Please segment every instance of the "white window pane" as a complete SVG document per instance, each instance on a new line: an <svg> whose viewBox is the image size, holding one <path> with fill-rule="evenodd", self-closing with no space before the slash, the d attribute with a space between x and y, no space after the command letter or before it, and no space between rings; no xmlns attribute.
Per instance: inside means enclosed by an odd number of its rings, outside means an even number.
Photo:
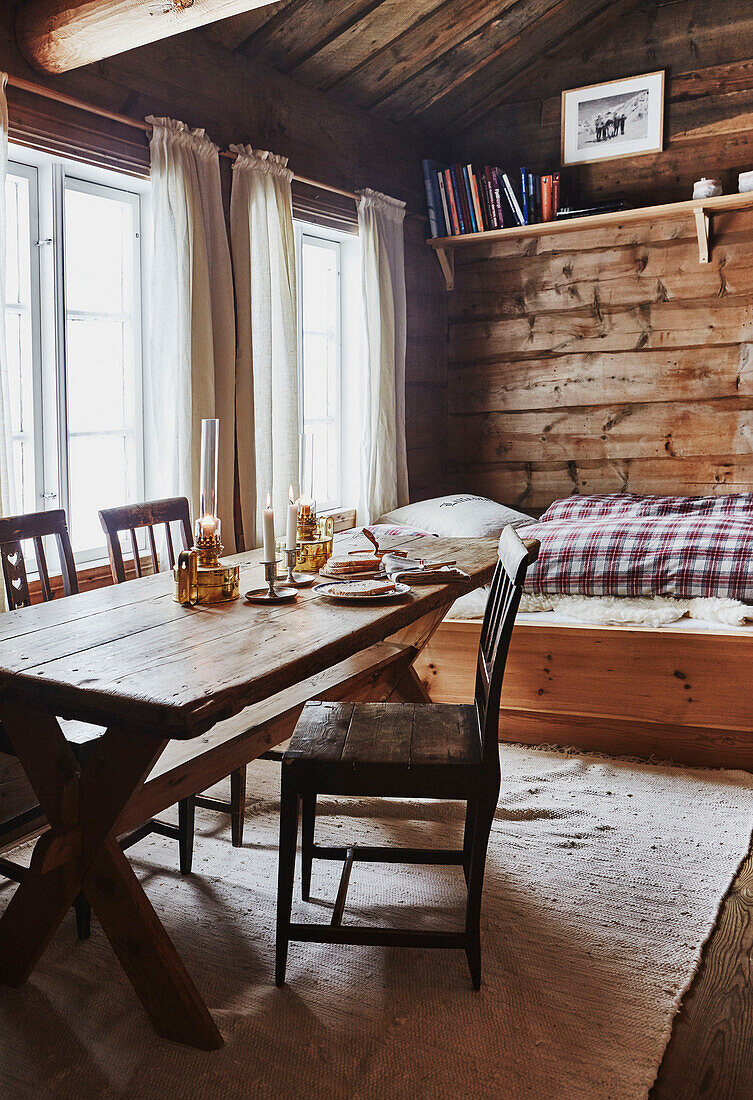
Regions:
<svg viewBox="0 0 753 1100"><path fill-rule="evenodd" d="M94 195L67 187L65 200L66 229L66 279L67 307L69 311L89 311L103 313L127 313L132 309L133 281L134 210L130 203L115 196L111 198L101 194Z"/></svg>
<svg viewBox="0 0 753 1100"><path fill-rule="evenodd" d="M14 437L14 475L17 510L22 511L36 510L36 491L34 457L34 399L33 354L30 311L31 289L30 193L28 179L13 175L11 168L6 183L7 236L6 241L6 353L9 377L11 429Z"/></svg>
<svg viewBox="0 0 753 1100"><path fill-rule="evenodd" d="M129 390L131 352L130 345L130 325L120 321L73 317L69 319L67 328L68 402L69 432L103 431L130 426L132 406Z"/></svg>
<svg viewBox="0 0 753 1100"><path fill-rule="evenodd" d="M307 333L303 337L304 387L304 420L326 417L330 414L329 392L330 358L329 337L322 335Z"/></svg>
<svg viewBox="0 0 753 1100"><path fill-rule="evenodd" d="M335 329L338 309L336 285L337 279L337 252L331 247L316 243L310 238L304 238L303 247L303 325L304 331L326 332Z"/></svg>
<svg viewBox="0 0 753 1100"><path fill-rule="evenodd" d="M98 517L98 509L120 505L133 498L134 487L133 468L133 446L130 438L116 435L72 436L69 440L69 473L70 481L69 500L70 504L69 519L73 547L76 553L91 550L103 546L104 538Z"/></svg>

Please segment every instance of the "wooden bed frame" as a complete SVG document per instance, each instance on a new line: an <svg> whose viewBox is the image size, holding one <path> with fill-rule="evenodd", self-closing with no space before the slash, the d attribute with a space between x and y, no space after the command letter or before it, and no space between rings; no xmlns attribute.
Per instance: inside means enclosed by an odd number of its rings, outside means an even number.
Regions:
<svg viewBox="0 0 753 1100"><path fill-rule="evenodd" d="M572 746L615 755L633 755L713 767L753 769L753 627L735 629L626 627L538 623L525 619L515 625L504 685L499 738L504 741ZM447 620L438 629L414 666L436 702L471 702L481 621Z"/></svg>

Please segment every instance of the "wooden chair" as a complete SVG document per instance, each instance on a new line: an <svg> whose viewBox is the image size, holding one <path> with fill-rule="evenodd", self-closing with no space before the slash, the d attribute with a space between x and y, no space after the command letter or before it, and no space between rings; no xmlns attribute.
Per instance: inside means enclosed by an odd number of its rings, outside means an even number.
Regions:
<svg viewBox="0 0 753 1100"><path fill-rule="evenodd" d="M106 537L113 581L122 584L127 578L126 564L123 558L120 534L127 532L131 545L134 574L139 577L143 576L143 567L139 551L137 531L146 529L152 570L155 574L161 570L154 528L162 526L170 570L175 567L176 557L171 523L177 525L182 549L186 549L194 544L188 501L184 496L124 506L100 511L99 516ZM246 767L232 771L230 778L230 802L200 794L181 802L188 820L190 816L192 833L195 806L229 814L231 821L231 842L234 847L242 847L244 826L246 795Z"/></svg>
<svg viewBox="0 0 753 1100"><path fill-rule="evenodd" d="M32 541L40 582L42 601L47 602L54 598L43 540L47 537L55 538L60 565L62 594L66 596L78 593L79 587L65 514L63 509L0 519L0 559L9 611L30 606L31 600L23 543ZM180 807L178 827L156 819L151 819L120 839L121 849L126 850L152 832L179 840L180 864L182 874L190 873L193 842L193 820L186 807ZM29 806L0 825L0 850L4 852L39 835L47 825L39 806ZM61 724L74 752L79 756L85 753L88 746L104 733L102 728L75 721L61 720ZM81 893L74 904L79 938L86 939L90 933L91 910L87 899ZM14 881L20 881L26 869L6 859L0 857L0 873ZM0 725L0 751L13 755L12 747Z"/></svg>
<svg viewBox="0 0 753 1100"><path fill-rule="evenodd" d="M528 565L537 558L538 544L524 545L512 527L507 527L499 540L498 560L485 613L478 656L474 705L309 702L305 707L283 760L277 910L276 984L284 985L289 941L465 949L474 989L481 987L480 911L487 846L500 788L498 733L501 688L509 643ZM341 925L352 865L357 861L462 865L467 889L465 925L463 931L433 932ZM404 849L389 847L320 847L313 843L317 794L459 800L467 803L463 847L457 850ZM309 900L312 858L345 860L330 925L291 922L299 800L303 805L302 897Z"/></svg>

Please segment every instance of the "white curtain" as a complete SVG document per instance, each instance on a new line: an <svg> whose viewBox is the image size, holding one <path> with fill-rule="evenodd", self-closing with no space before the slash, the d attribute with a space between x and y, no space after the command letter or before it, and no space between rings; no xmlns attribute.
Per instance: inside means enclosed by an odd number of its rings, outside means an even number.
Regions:
<svg viewBox="0 0 753 1100"><path fill-rule="evenodd" d="M17 513L12 433L10 387L6 341L5 316L6 288L6 183L8 159L8 109L6 95L7 74L0 72L0 517ZM5 610L6 605L4 587L0 580L0 611Z"/></svg>
<svg viewBox="0 0 753 1100"><path fill-rule="evenodd" d="M6 183L8 159L8 111L6 95L7 74L0 72L0 515L14 514L16 509L11 414L10 387L6 343L5 320L6 283Z"/></svg>
<svg viewBox="0 0 753 1100"><path fill-rule="evenodd" d="M231 234L236 293L238 337L236 369L236 401L239 490L246 547L256 546L260 538L260 519L257 515L257 493L270 492L281 531L290 484L297 488L299 472L299 396L295 246L292 213L291 172L287 167L287 159L246 146L230 146L238 156L234 163L231 203Z"/></svg>
<svg viewBox="0 0 753 1100"><path fill-rule="evenodd" d="M225 553L235 551L233 499L235 431L235 325L232 270L222 202L218 148L204 133L172 119L150 117L153 230L150 308L151 322L145 393L146 422L147 494L153 497L185 495L191 502L194 519L198 510L201 419L217 417L220 421L219 508Z"/></svg>
<svg viewBox="0 0 753 1100"><path fill-rule="evenodd" d="M361 246L362 285L368 378L364 411L363 498L359 505L364 522L374 521L384 513L409 503L405 426L406 302L403 224L406 204L367 188L359 193L358 217Z"/></svg>

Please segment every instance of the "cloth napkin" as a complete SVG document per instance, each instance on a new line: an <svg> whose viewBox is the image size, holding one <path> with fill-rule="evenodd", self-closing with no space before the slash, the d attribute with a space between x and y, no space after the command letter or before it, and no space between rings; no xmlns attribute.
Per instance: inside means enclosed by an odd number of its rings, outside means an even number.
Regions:
<svg viewBox="0 0 753 1100"><path fill-rule="evenodd" d="M424 584L428 585L448 582L463 583L471 582L469 575L457 567L452 566L432 567L431 562L426 562L422 559L410 559L395 555L385 554L382 560L384 568L391 580L397 583L401 582L416 585Z"/></svg>

